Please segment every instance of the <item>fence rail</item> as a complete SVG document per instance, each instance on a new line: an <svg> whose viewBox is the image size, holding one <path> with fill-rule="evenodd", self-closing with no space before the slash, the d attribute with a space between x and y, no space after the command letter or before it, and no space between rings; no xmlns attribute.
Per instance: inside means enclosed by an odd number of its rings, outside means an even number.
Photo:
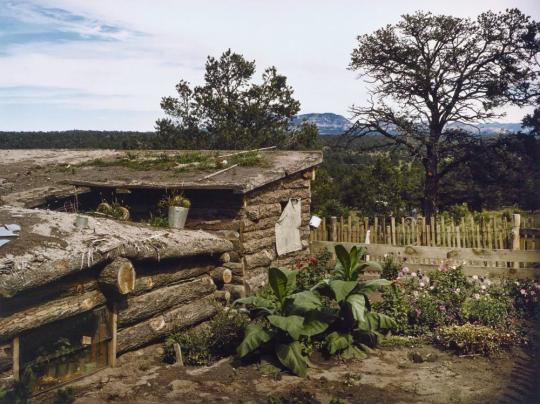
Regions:
<svg viewBox="0 0 540 404"><path fill-rule="evenodd" d="M320 227L310 232L310 241L327 241L361 243L368 242L372 244L385 244L399 246L415 245L420 246L488 249L540 250L540 229L532 227L536 224L531 218L522 219L520 215L516 214L510 219L498 217L476 220L471 217L462 219L458 222L440 217L429 223L422 217L411 217L398 219L391 217L358 218L358 219L338 217L323 218ZM515 245L515 237L516 231L519 235L519 246Z"/></svg>
<svg viewBox="0 0 540 404"><path fill-rule="evenodd" d="M435 270L444 261L457 264L464 264L464 270L467 275L486 275L490 277L512 276L519 278L540 278L540 251L508 250L441 247L413 246L395 246L384 244L375 244L321 241L312 241L311 246L312 252L317 252L325 248L333 252L335 244L342 244L348 249L355 245L365 248L370 260L377 261L383 261L386 254L392 254L406 260L406 265L412 270L420 269L426 271Z"/></svg>

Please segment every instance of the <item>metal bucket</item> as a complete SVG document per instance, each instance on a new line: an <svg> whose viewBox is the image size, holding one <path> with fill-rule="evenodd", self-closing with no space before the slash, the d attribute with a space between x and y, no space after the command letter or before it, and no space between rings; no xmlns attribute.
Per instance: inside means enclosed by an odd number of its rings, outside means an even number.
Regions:
<svg viewBox="0 0 540 404"><path fill-rule="evenodd" d="M189 208L180 207L174 206L170 206L168 212L168 223L170 228L175 228L180 229L184 228L185 223L188 215Z"/></svg>

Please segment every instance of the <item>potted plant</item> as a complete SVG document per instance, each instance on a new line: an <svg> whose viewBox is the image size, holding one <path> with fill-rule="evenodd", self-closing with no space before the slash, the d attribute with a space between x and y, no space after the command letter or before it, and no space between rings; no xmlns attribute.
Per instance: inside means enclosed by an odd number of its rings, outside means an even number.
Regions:
<svg viewBox="0 0 540 404"><path fill-rule="evenodd" d="M180 229L184 227L188 214L191 203L189 199L180 194L172 194L166 196L159 204L164 207L168 207L168 223L170 228L176 228Z"/></svg>

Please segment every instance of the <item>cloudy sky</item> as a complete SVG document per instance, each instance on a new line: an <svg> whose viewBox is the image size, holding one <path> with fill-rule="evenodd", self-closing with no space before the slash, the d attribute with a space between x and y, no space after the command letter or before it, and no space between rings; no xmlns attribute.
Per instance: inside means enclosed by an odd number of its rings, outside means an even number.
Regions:
<svg viewBox="0 0 540 404"><path fill-rule="evenodd" d="M0 0L0 130L63 130L70 129L151 130L156 119L161 116L159 103L162 96L173 94L175 84L181 77L195 84L201 83L206 55L219 56L227 47L257 61L258 75L265 66L274 65L288 77L302 106L302 112L334 112L348 116L348 110L352 103L361 103L365 96L365 85L346 69L357 35L370 32L383 25L396 22L401 14L421 9L460 16L474 16L483 11L515 7L540 20L540 2L536 0L469 0L435 1L431 0L281 1L230 0L226 1L120 0L54 0L18 1ZM519 121L525 111L508 109L506 121Z"/></svg>

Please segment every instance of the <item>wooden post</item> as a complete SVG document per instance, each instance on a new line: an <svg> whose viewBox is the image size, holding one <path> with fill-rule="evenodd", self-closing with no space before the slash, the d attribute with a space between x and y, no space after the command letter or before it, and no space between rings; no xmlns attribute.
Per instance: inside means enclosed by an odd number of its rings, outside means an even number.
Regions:
<svg viewBox="0 0 540 404"><path fill-rule="evenodd" d="M173 345L175 353L176 358L176 362L175 365L178 366L182 367L184 366L182 352L179 343L174 343Z"/></svg>
<svg viewBox="0 0 540 404"><path fill-rule="evenodd" d="M331 241L338 241L337 230L337 218L336 216L332 216L331 218L330 216L330 235Z"/></svg>
<svg viewBox="0 0 540 404"><path fill-rule="evenodd" d="M20 341L18 336L13 338L12 343L12 364L13 376L16 381L20 380Z"/></svg>
<svg viewBox="0 0 540 404"><path fill-rule="evenodd" d="M392 216L390 219L391 223L391 243L392 245L396 245L396 228L395 217Z"/></svg>
<svg viewBox="0 0 540 404"><path fill-rule="evenodd" d="M513 215L512 226L512 250L519 250L520 248L520 230L521 218L520 214L515 214ZM519 262L514 262L513 264L513 268L519 268Z"/></svg>
<svg viewBox="0 0 540 404"><path fill-rule="evenodd" d="M118 319L117 308L115 304L112 309L111 316L111 339L109 342L108 356L109 367L116 367L117 343L117 325Z"/></svg>

